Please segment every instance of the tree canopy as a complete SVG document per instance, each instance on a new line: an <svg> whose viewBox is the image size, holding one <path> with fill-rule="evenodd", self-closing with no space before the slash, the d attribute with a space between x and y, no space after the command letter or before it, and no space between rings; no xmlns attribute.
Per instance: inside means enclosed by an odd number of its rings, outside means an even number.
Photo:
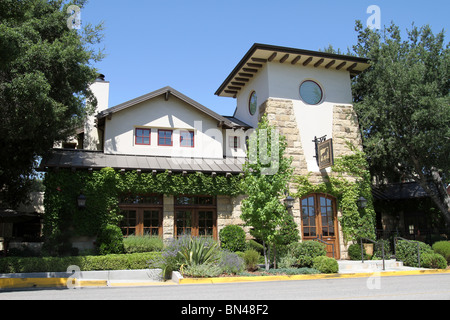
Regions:
<svg viewBox="0 0 450 320"><path fill-rule="evenodd" d="M97 78L97 70L91 65L102 58L102 53L94 51L93 46L101 41L101 25L94 27L87 25L81 30L69 28L67 22L71 15L67 10L70 5L75 5L82 9L86 1L40 0L1 0L0 5L0 107L2 122L0 129L0 205L13 207L24 200L27 193L31 175L38 159L51 149L56 141L63 141L75 133L75 129L83 124L86 115L90 110L86 106L96 107L96 100L88 86Z"/></svg>
<svg viewBox="0 0 450 320"><path fill-rule="evenodd" d="M445 31L434 34L428 25L419 28L413 25L411 29L406 31L407 39L402 41L400 29L393 23L382 31L367 29L358 20L356 27L358 42L353 48L355 55L371 59L371 68L354 78L352 87L355 105L363 135L364 149L368 156L372 175L380 181L398 182L415 180L428 194L445 217L450 223L450 198L444 188L450 180L450 44L445 42Z"/></svg>

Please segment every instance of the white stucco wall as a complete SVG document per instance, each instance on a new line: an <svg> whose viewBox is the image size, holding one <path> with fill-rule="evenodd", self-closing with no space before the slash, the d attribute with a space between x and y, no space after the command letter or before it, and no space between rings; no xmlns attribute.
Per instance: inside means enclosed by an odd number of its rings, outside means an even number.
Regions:
<svg viewBox="0 0 450 320"><path fill-rule="evenodd" d="M95 125L95 115L100 112L107 109L109 106L109 88L110 84L106 81L95 81L90 87L97 100L97 107L95 112L91 115L87 117L85 124L84 133L84 143L83 148L87 150L101 150L101 139L103 138L98 130Z"/></svg>
<svg viewBox="0 0 450 320"><path fill-rule="evenodd" d="M221 129L217 127L217 121L174 96L170 96L167 102L162 95L113 114L111 120L106 120L104 152L108 154L123 154L186 157L219 158L223 158L223 134ZM151 145L135 145L135 128L142 128L151 129ZM180 130L194 130L195 148L180 147ZM158 129L166 129L173 130L173 146L158 146Z"/></svg>
<svg viewBox="0 0 450 320"><path fill-rule="evenodd" d="M307 164L308 170L315 172L319 171L315 157L315 146L313 142L315 136L319 137L327 135L327 139L332 138L333 110L333 105L350 105L352 101L350 76L348 71L328 70L324 68L305 67L300 65L293 66L288 63L282 64L278 62L272 62L265 65L237 96L237 104L236 117L256 127L258 119L259 109L252 117L248 110L248 103L251 92L256 91L258 98L258 107L269 98L289 99L293 101L295 115ZM313 80L321 86L324 96L322 102L317 105L309 105L302 101L299 91L300 85L304 80Z"/></svg>

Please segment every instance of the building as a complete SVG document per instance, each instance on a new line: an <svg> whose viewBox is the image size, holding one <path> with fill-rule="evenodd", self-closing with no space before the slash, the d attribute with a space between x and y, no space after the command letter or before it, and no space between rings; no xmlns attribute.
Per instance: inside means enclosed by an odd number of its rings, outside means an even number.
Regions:
<svg viewBox="0 0 450 320"><path fill-rule="evenodd" d="M88 119L85 127L71 143L62 145L69 148L54 149L51 156L42 162L41 169L47 171L94 171L107 167L123 173L132 171L156 175L163 172L185 176L200 172L206 175L231 177L241 174L246 154L248 136L265 112L268 116L269 122L277 127L288 143L287 155L293 157L294 173L300 175L311 173L317 183L322 182L329 169L318 165L322 156L331 159L350 153L346 141L363 148L357 119L352 107L351 78L369 68L368 59L261 44L254 44L216 91L215 95L236 99L236 109L232 117L219 115L171 87L166 87L113 107L108 106L109 83L102 76L91 86L98 99L97 113ZM128 194L117 200L124 219L121 224L124 235L150 233L169 238L187 232L194 235L210 235L217 238L219 230L229 224L240 224L240 203L245 195L205 194ZM346 246L339 226L336 199L324 194L312 194L295 202L292 213L304 240L320 238L333 245L330 253L337 257L346 258ZM318 160L317 139L333 141L332 148L325 150Z"/></svg>

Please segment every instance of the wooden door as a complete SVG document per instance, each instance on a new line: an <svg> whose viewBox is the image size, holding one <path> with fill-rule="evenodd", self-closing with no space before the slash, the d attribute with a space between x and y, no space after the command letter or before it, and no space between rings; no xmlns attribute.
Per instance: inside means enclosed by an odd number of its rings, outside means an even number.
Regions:
<svg viewBox="0 0 450 320"><path fill-rule="evenodd" d="M177 236L186 235L212 237L217 240L217 217L215 209L206 209L183 208L175 210L175 225L174 223L175 230L174 234Z"/></svg>
<svg viewBox="0 0 450 320"><path fill-rule="evenodd" d="M328 195L322 194L311 194L301 199L302 225L303 240L314 240L326 243L327 256L339 259L338 223L337 219L336 202L334 198Z"/></svg>

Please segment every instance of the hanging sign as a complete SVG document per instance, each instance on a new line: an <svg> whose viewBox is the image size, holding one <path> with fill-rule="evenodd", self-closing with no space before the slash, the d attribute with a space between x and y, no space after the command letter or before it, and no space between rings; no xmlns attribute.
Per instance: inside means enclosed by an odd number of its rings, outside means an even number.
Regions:
<svg viewBox="0 0 450 320"><path fill-rule="evenodd" d="M317 144L317 159L318 165L320 170L330 167L334 164L333 149L332 139L329 139Z"/></svg>

